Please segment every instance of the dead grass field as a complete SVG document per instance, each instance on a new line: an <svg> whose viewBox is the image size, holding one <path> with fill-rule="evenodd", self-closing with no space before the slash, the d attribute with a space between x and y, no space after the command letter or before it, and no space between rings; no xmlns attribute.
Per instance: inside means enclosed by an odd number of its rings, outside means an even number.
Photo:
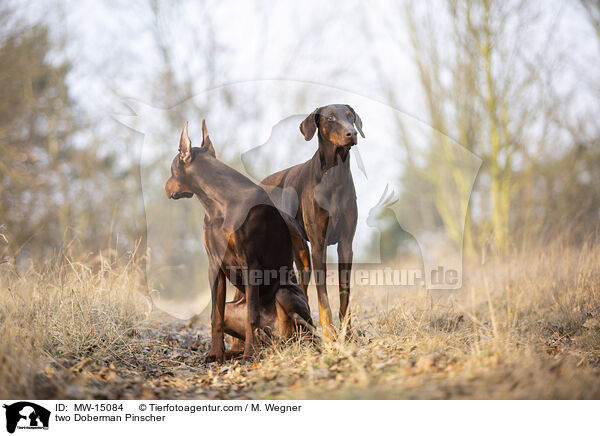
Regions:
<svg viewBox="0 0 600 436"><path fill-rule="evenodd" d="M504 260L492 260L483 265L465 267L465 285L461 292L427 292L421 289L364 287L353 289L353 322L359 338L353 343L335 342L324 345L321 351L296 341L270 346L256 361L206 365L202 363L209 344L208 325L191 326L151 310L142 290L142 269L128 260L110 263L97 258L92 269L88 259L77 262L58 256L46 264L17 271L10 263L0 264L0 398L171 398L414 399L572 399L600 399L600 245L573 248L556 243L531 249ZM331 301L338 299L335 291L331 290Z"/></svg>

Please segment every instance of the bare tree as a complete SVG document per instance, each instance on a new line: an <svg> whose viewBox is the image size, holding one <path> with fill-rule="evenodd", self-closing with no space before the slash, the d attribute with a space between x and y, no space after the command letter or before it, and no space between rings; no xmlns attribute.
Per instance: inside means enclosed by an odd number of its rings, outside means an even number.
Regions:
<svg viewBox="0 0 600 436"><path fill-rule="evenodd" d="M432 128L430 154L422 171L412 170L406 174L420 174L431 187L435 209L448 233L459 243L458 230L463 223L456 220L466 214L465 249L492 245L497 252L505 253L512 241L509 235L512 200L525 182L523 178L515 178L515 161L528 164L530 156L549 144L553 130L544 128L532 133L531 125L546 126L555 120L556 110L562 102L554 95L545 73L555 67L557 56L552 51L552 33L543 38L532 38L541 21L542 10L526 1L492 2L485 0L449 0L430 5L417 5L407 2L397 12L399 19L405 21L415 66L419 78L429 122ZM479 202L476 218L466 202L457 205L448 203L449 194L454 191L461 192L469 186L461 169L463 163L452 157L449 138L455 138L463 146L484 159L476 190ZM393 80L382 73L382 82L392 89ZM392 90L389 97L399 102L399 98Z"/></svg>

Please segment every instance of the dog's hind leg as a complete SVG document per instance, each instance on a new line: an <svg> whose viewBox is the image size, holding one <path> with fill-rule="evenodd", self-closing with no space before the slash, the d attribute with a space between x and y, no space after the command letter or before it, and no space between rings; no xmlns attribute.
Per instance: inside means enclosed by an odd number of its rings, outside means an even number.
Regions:
<svg viewBox="0 0 600 436"><path fill-rule="evenodd" d="M294 258L294 262L298 271L298 282L306 297L308 302L308 287L312 271L311 267L310 252L307 242L299 235L293 235L292 239Z"/></svg>

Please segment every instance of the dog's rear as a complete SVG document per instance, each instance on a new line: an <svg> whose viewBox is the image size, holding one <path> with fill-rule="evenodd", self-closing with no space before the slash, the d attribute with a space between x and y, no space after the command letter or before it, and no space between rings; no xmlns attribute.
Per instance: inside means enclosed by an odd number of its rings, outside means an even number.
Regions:
<svg viewBox="0 0 600 436"><path fill-rule="evenodd" d="M289 319L288 325L279 327L283 331L287 331L287 336L291 335L290 328L298 327L310 333L314 333L314 326L307 301L303 292L299 286L290 282L289 284L283 285L277 290L275 299L278 311L278 323Z"/></svg>
<svg viewBox="0 0 600 436"><path fill-rule="evenodd" d="M273 300L261 302L260 313L260 329L265 332L269 332L269 336L273 335L282 339L289 339L298 331L306 333L314 340L315 330L309 307L303 292L298 285L291 283L278 286ZM233 301L226 303L225 316L225 330L227 334L239 339L244 339L244 322L246 311L246 300L243 294Z"/></svg>

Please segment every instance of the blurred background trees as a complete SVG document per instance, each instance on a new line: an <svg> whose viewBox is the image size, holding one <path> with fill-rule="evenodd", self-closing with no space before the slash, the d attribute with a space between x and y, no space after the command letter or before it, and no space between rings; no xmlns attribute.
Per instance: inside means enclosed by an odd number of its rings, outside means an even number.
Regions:
<svg viewBox="0 0 600 436"><path fill-rule="evenodd" d="M486 253L506 254L529 243L565 234L576 244L594 239L600 218L599 31L600 5L594 0L540 3L484 0L441 0L431 3L406 2L329 4L308 6L149 0L123 5L111 1L84 6L76 2L0 3L0 248L3 260L21 262L76 245L85 253L110 248L125 252L145 237L144 207L140 183L141 171L158 179L173 157L182 122L189 118L234 117L235 131L219 132L218 156L238 168L241 147L261 142L255 126L270 112L269 96L221 89L206 106L189 97L228 83L268 78L307 81L345 89L389 104L430 125L429 147L419 149L405 118L398 117L389 140L404 148L404 159L398 167L399 203L407 205L403 218L419 226L440 226L474 258ZM119 125L109 114L124 111L120 99L134 97L169 110L160 151L142 169L136 152L142 136ZM469 188L459 160L447 166L451 139L484 160L470 200L449 205L445 198ZM386 258L396 254L388 242L410 239L394 219L372 217L386 237ZM184 219L192 224L201 221L201 211L179 201L177 208L163 209L163 220ZM162 249L176 266L191 254L180 248L187 235L178 234ZM288 114L313 110L309 95L295 95ZM145 193L147 205L163 193ZM455 217L466 216L466 224Z"/></svg>
<svg viewBox="0 0 600 436"><path fill-rule="evenodd" d="M62 45L50 37L48 27L41 23L27 23L20 21L5 4L0 14L2 37L0 48L0 190L0 223L2 227L4 256L24 258L46 256L76 239L87 249L96 251L109 245L107 229L114 212L114 195L106 186L119 186L128 173L120 170L111 154L101 155L97 137L83 146L78 145L77 137L85 138L86 121L79 115L77 104L71 97L67 80L71 63L67 60L51 60L51 52L63 50Z"/></svg>
<svg viewBox="0 0 600 436"><path fill-rule="evenodd" d="M415 203L412 192L428 192L432 195L421 197L421 210L408 219L424 223L423 214L428 214L439 221L471 255L489 251L504 254L524 243L568 233L573 239L593 238L600 216L596 193L600 175L594 143L599 132L592 108L584 108L579 96L592 93L598 85L597 73L591 80L573 85L568 76L575 74L584 77L590 70L573 71L573 57L565 50L564 32L559 23L570 8L577 10L577 3L564 4L555 9L520 1L496 2L492 1L448 0L425 5L407 1L391 15L396 23L404 21L407 26L394 26L391 32L396 41L401 41L403 33L408 32L408 43L423 97L425 119L432 127L430 152L423 160L407 159L407 167L401 176L401 185L405 187L401 201ZM447 200L451 191L466 186L465 172L458 171L450 177L445 178L438 159L448 148L451 137L484 160L470 203L454 205L466 214L464 241L460 239L461 214L449 214ZM400 107L404 97L389 75L381 73L382 81L392 102ZM582 9L596 29L599 2L582 0ZM404 119L398 119L399 130L405 134ZM415 156L420 152L411 148L408 154ZM403 140L410 147L412 139L407 137ZM462 164L457 161L453 167L460 169Z"/></svg>

